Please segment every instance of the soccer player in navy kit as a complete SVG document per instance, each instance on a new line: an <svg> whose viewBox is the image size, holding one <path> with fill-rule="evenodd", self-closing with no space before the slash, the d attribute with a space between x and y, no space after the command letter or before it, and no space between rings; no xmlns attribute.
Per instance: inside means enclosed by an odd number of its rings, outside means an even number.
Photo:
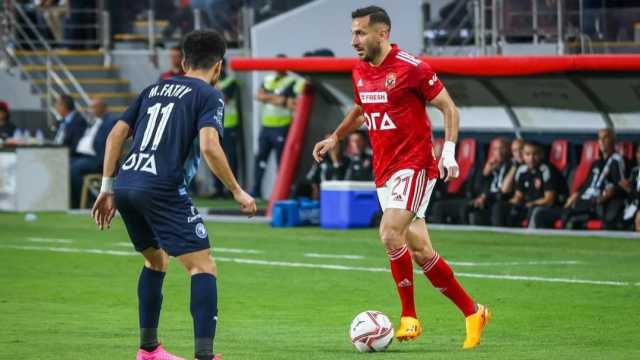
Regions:
<svg viewBox="0 0 640 360"><path fill-rule="evenodd" d="M187 193L187 186L195 173L202 153L209 167L231 192L243 212L251 216L256 212L255 200L241 188L230 169L220 143L223 132L224 103L222 94L212 86L219 77L226 45L223 39L216 31L193 31L184 38L183 49L185 75L161 81L146 88L122 116L108 137L105 156L102 189L92 210L92 216L100 229L108 228L118 208L134 246L144 256L144 265L138 282L139 317L141 340L136 360L177 360L182 359L167 352L158 341L157 331L162 300L162 286L169 256L174 256L183 264L191 277L191 312L194 324L195 356L197 360L218 359L213 350L217 316L216 266L210 255L208 235L202 219ZM133 135L132 147L119 170L114 184L117 163L124 140Z"/></svg>

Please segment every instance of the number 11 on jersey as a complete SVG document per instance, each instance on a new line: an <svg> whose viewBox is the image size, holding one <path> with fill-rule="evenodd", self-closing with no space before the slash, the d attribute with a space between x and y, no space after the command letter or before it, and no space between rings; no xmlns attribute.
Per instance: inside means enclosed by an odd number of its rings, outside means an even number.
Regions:
<svg viewBox="0 0 640 360"><path fill-rule="evenodd" d="M163 107L161 102L156 104L148 108L147 112L149 118L138 153L132 153L122 166L123 171L132 169L136 171L144 171L152 174L157 175L155 158L153 154L144 153L153 137L153 141L151 145L151 152L156 151L159 145L175 103L170 103ZM158 124L158 118L160 114L162 115ZM155 137L153 135L155 131Z"/></svg>

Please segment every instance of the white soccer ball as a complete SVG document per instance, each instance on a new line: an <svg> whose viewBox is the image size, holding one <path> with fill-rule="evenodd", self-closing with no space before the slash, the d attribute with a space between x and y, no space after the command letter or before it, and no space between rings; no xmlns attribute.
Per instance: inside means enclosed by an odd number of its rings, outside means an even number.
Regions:
<svg viewBox="0 0 640 360"><path fill-rule="evenodd" d="M384 352L393 340L394 330L391 322L386 315L378 311L366 311L357 315L352 322L349 331L351 340L353 344L359 352Z"/></svg>

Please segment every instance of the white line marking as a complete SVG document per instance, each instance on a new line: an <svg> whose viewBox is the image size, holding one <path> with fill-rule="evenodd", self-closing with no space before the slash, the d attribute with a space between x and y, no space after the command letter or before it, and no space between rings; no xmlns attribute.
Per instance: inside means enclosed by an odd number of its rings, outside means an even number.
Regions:
<svg viewBox="0 0 640 360"><path fill-rule="evenodd" d="M32 246L24 246L2 245L0 247L4 248L8 248L22 250L42 251L46 251L68 253L81 253L98 254L102 254L120 256L135 256L139 253L128 251L119 251L113 250L93 249L70 248L62 247L54 247Z"/></svg>
<svg viewBox="0 0 640 360"><path fill-rule="evenodd" d="M226 253L249 254L258 254L263 253L263 251L252 249L227 248L221 248L215 247L213 248L212 249L213 253ZM132 243L128 242L118 242L113 244L114 246L131 248L133 247Z"/></svg>
<svg viewBox="0 0 640 360"><path fill-rule="evenodd" d="M466 273L456 273L460 277L467 277L485 279L541 282L596 285L619 286L631 286L635 283L619 281L608 281L592 280L569 278L551 278L535 276L502 275L488 274ZM235 258L215 257L216 261L223 262L231 262L241 264L262 265L267 266L306 268L351 271L376 272L389 272L388 268L381 268L359 267L339 265L274 261ZM130 251L120 251L96 249L67 248L59 247L28 246L0 245L0 248L6 248L22 250L43 251L70 253L78 253L101 254L120 256L138 256L138 253ZM634 285L640 286L639 282Z"/></svg>
<svg viewBox="0 0 640 360"><path fill-rule="evenodd" d="M74 241L70 239L62 239L50 238L34 237L30 237L26 239L31 242L46 243L60 243L64 244L71 243Z"/></svg>
<svg viewBox="0 0 640 360"><path fill-rule="evenodd" d="M339 259L358 260L363 259L366 257L359 255L347 255L329 254L309 253L305 253L304 255L305 257L316 258L328 258Z"/></svg>
<svg viewBox="0 0 640 360"><path fill-rule="evenodd" d="M212 251L214 254L219 252L222 253L228 253L247 254L259 254L264 252L260 250L250 249L229 248L214 247L213 246Z"/></svg>
<svg viewBox="0 0 640 360"><path fill-rule="evenodd" d="M581 263L580 261L570 260L563 260L559 261L535 261L513 262L479 262L457 261L447 261L452 265L464 267L470 267L493 266L506 266L541 265L576 265Z"/></svg>

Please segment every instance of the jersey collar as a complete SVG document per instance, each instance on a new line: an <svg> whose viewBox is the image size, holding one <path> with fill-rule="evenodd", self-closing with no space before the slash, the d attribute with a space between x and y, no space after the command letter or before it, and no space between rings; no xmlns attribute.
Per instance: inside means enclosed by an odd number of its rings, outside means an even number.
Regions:
<svg viewBox="0 0 640 360"><path fill-rule="evenodd" d="M375 66L368 62L366 63L372 68L379 68L388 65L396 56L399 50L397 44L392 43L390 52L389 52L381 63L377 66Z"/></svg>

